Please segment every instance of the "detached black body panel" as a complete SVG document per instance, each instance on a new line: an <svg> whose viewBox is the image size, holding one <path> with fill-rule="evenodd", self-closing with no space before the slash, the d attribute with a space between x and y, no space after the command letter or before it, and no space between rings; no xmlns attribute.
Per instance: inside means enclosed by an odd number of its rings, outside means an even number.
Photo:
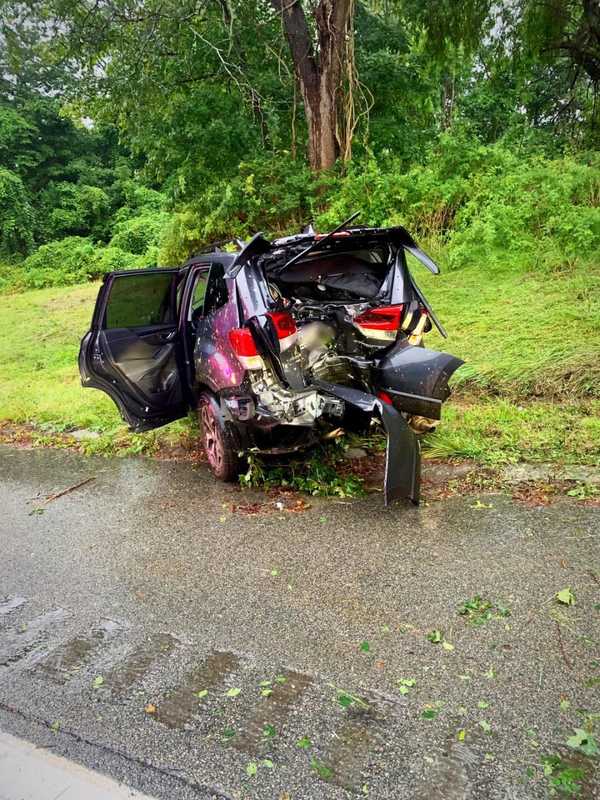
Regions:
<svg viewBox="0 0 600 800"><path fill-rule="evenodd" d="M406 341L400 341L373 367L373 383L388 392L392 397L395 407L408 413L422 416L437 420L441 419L441 405L451 395L448 385L449 377L465 362L450 354L413 346Z"/></svg>

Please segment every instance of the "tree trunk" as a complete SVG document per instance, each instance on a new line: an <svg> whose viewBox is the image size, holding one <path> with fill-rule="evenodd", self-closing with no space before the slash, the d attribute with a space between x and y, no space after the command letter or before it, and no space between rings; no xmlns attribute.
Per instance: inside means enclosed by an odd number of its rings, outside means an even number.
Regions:
<svg viewBox="0 0 600 800"><path fill-rule="evenodd" d="M313 39L300 0L271 0L274 7L280 13L302 95L308 129L308 157L311 168L315 171L330 169L335 163L339 150L336 134L341 88L341 79L346 50L345 41L353 7L353 0L320 0L314 14L317 37L317 48L313 44Z"/></svg>

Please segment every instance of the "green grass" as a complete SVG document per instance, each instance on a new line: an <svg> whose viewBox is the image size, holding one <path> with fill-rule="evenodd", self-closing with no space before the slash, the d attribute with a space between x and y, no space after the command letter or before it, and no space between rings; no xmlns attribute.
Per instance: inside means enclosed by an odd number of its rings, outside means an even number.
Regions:
<svg viewBox="0 0 600 800"><path fill-rule="evenodd" d="M442 252L439 256L443 274L434 276L411 264L412 272L448 331L449 337L446 342L436 332L427 336L427 346L447 350L463 358L467 364L456 374L453 385L477 388L507 397L521 399L525 396L559 397L588 396L600 397L600 265L580 266L558 274L526 273L510 267L490 270L485 264L452 271L444 271L444 256Z"/></svg>
<svg viewBox="0 0 600 800"><path fill-rule="evenodd" d="M488 272L483 268L449 271L435 278L415 269L415 274L450 333L447 343L434 333L425 338L427 346L446 349L468 362L454 377L455 396L445 407L439 431L427 438L425 450L430 456L471 458L489 464L521 460L592 464L600 463L600 272L580 270L553 276L524 275L511 270ZM46 434L85 428L101 433L100 438L84 443L87 452L152 452L163 442L196 435L193 425L186 419L157 432L138 435L128 434L111 400L99 391L81 389L77 365L78 343L90 324L98 283L0 296L0 362L3 374L0 384L0 420L34 424Z"/></svg>
<svg viewBox="0 0 600 800"><path fill-rule="evenodd" d="M133 453L154 451L161 441L175 439L179 434L191 430L187 420L167 426L159 432L137 435L128 433L112 400L102 392L81 388L77 362L80 339L89 327L99 284L92 283L76 286L37 290L11 295L0 295L0 362L3 374L0 384L0 420L34 424L48 435L83 428L100 433L100 438L84 442L84 447L88 452L111 453L116 452Z"/></svg>
<svg viewBox="0 0 600 800"><path fill-rule="evenodd" d="M494 465L521 461L600 465L600 400L579 400L560 403L540 400L517 403L502 398L478 396L469 400L462 399L450 400L444 408L442 421L437 431L424 439L424 452L432 458L462 458L473 459L489 465Z"/></svg>

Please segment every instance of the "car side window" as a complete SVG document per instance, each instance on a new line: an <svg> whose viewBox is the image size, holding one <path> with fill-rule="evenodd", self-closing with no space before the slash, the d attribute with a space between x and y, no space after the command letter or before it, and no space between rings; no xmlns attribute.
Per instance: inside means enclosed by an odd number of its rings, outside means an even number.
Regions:
<svg viewBox="0 0 600 800"><path fill-rule="evenodd" d="M205 316L221 307L227 303L229 299L229 294L227 284L224 275L224 269L222 264L215 263L211 266L204 306L204 312Z"/></svg>
<svg viewBox="0 0 600 800"><path fill-rule="evenodd" d="M195 278L195 280L189 314L189 319L196 319L203 315L208 278L209 273L208 268L197 271Z"/></svg>
<svg viewBox="0 0 600 800"><path fill-rule="evenodd" d="M172 299L173 273L147 272L140 271L139 275L133 274L117 276L113 279L106 307L103 329L133 328L157 325L175 324Z"/></svg>

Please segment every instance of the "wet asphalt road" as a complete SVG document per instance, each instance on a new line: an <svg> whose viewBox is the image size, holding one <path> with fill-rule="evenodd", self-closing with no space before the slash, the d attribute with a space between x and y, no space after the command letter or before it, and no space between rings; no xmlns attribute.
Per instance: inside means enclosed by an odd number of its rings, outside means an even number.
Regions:
<svg viewBox="0 0 600 800"><path fill-rule="evenodd" d="M62 451L23 451L0 448L0 727L162 798L253 798L283 800L310 798L485 798L546 798L550 788L539 767L544 754L572 755L564 741L591 714L600 712L600 510L565 501L552 507L531 509L502 496L453 498L424 507L383 509L379 496L351 502L315 501L305 513L271 512L249 517L230 507L256 498L213 481L203 466L135 460L89 459ZM458 605L475 594L511 610L475 627L458 614ZM575 764L585 770L581 797L600 797L597 762L577 756ZM46 504L43 498L91 476L96 480ZM553 595L569 585L578 603L560 608ZM414 683L403 696L398 689L401 678ZM427 633L440 630L442 642L430 643Z"/></svg>

